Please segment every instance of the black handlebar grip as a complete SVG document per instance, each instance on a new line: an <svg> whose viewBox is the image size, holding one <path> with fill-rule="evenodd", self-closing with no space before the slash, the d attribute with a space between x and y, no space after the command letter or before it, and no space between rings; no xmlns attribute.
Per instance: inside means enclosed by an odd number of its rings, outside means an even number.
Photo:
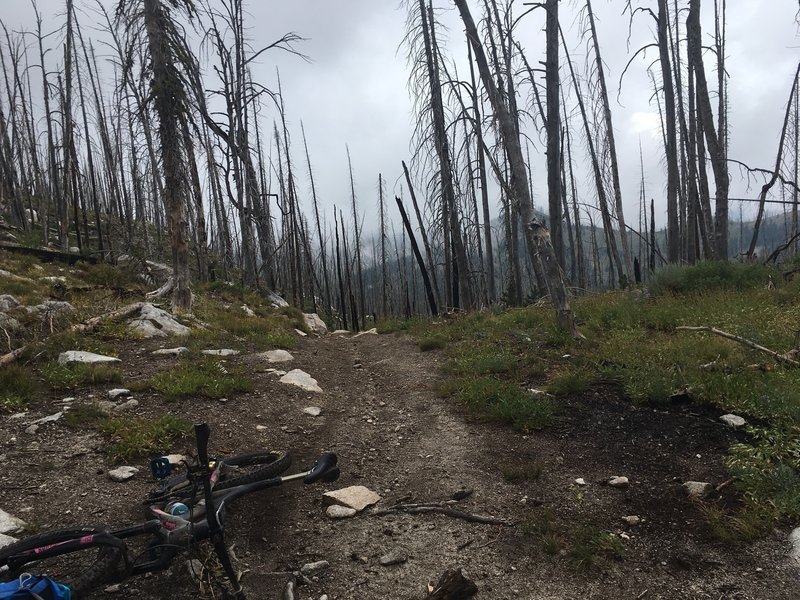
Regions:
<svg viewBox="0 0 800 600"><path fill-rule="evenodd" d="M208 452L208 444L210 436L210 429L207 423L198 423L194 425L194 429L198 454L198 461L200 465L207 465L209 461Z"/></svg>
<svg viewBox="0 0 800 600"><path fill-rule="evenodd" d="M321 455L315 464L303 480L306 485L317 481L321 479L331 470L336 466L338 459L335 453L327 452Z"/></svg>

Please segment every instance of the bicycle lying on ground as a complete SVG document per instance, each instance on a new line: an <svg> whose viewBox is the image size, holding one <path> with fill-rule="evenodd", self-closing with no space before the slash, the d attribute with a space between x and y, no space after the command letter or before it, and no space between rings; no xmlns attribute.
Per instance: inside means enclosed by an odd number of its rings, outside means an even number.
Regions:
<svg viewBox="0 0 800 600"><path fill-rule="evenodd" d="M131 576L166 570L177 555L204 540L210 541L229 584L222 589L227 597L242 600L245 596L233 566L224 536L225 509L235 500L247 494L300 479L305 483L336 481L339 475L336 454L324 452L309 470L286 476L280 476L291 464L286 452L256 452L217 461L208 457L209 426L204 423L194 426L198 460L197 464L188 466L186 474L167 478L169 469L164 461L153 461L153 475L164 478L146 500L148 520L142 524L110 531L100 527L79 527L41 533L0 549L0 581L11 581L33 574L47 576L70 588L72 600L80 600L97 587L121 581ZM151 539L145 551L131 558L129 541L139 536L147 536Z"/></svg>

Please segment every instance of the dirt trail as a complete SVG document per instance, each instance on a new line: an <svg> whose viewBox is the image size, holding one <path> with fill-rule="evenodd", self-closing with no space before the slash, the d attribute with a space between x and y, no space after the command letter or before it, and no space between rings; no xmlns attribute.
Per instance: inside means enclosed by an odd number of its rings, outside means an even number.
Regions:
<svg viewBox="0 0 800 600"><path fill-rule="evenodd" d="M438 398L433 391L440 354L422 353L404 336L365 335L358 338L331 336L302 339L291 363L268 365L251 354L230 359L248 369L256 379L255 391L221 402L195 399L166 403L156 395L138 394L140 416L167 411L210 422L213 450L236 453L264 446L290 448L299 467L326 449L339 453L342 476L336 484L306 488L288 486L246 498L229 513L228 529L249 598L279 599L289 573L312 561L327 560L331 567L297 590L298 599L422 599L426 584L448 568L462 567L486 599L691 599L795 599L798 574L786 559L786 529L752 545L728 547L709 540L697 510L676 490L684 479L723 481L722 458L734 435L707 416L686 409L658 411L632 406L601 390L563 405L558 425L528 436L499 425L471 422L454 402ZM47 528L82 521L122 526L141 516L136 504L151 486L144 475L121 485L107 481L96 435L65 430L57 423L38 435L33 447L23 430L31 418L1 421L0 507ZM398 502L445 502L462 489L473 493L458 503L459 510L510 520L513 526L479 524L437 514L374 516L367 511L351 519L331 520L324 514L323 491L362 484L381 494L384 509ZM197 599L197 589L181 560L168 574L126 581L122 593L141 598ZM583 570L571 554L575 536L595 529L613 533L624 556ZM150 374L154 366L150 343L119 348L127 380ZM315 395L280 383L269 367L304 369L318 380L325 393ZM529 472L532 466L542 469L539 479L510 483L501 472L513 466ZM620 491L598 483L614 474L630 476L631 487ZM14 483L33 475L42 479L42 485L16 487ZM386 568L378 560L389 553L406 561ZM640 526L625 526L620 517L639 514L644 520ZM303 414L302 408L313 405L323 408L319 418ZM543 552L542 535L549 536L555 555ZM77 402L103 390L78 390ZM33 412L47 414L53 407L44 403ZM584 477L588 486L575 486L576 477Z"/></svg>

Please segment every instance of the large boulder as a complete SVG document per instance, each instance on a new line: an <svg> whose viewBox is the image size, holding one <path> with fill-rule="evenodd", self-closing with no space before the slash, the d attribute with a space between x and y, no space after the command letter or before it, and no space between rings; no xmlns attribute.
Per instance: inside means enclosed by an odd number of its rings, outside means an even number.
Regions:
<svg viewBox="0 0 800 600"><path fill-rule="evenodd" d="M322 393L323 391L316 380L307 373L299 369L295 369L290 371L278 381L282 383L296 386L308 392Z"/></svg>
<svg viewBox="0 0 800 600"><path fill-rule="evenodd" d="M305 313L304 318L305 324L309 332L319 335L324 335L328 333L328 328L324 321L315 313Z"/></svg>
<svg viewBox="0 0 800 600"><path fill-rule="evenodd" d="M145 338L176 336L185 336L190 334L191 329L180 323L169 313L151 304L144 304L138 317L129 321L130 328Z"/></svg>
<svg viewBox="0 0 800 600"><path fill-rule="evenodd" d="M270 304L276 308L280 308L289 306L288 302L276 293L270 290L266 295L266 297Z"/></svg>
<svg viewBox="0 0 800 600"><path fill-rule="evenodd" d="M6 312L10 310L19 306L20 304L15 297L7 294L2 294L4 295L0 295L0 312Z"/></svg>
<svg viewBox="0 0 800 600"><path fill-rule="evenodd" d="M25 307L28 313L34 314L40 317L61 316L71 313L75 311L74 307L69 302L52 300L48 300L38 305Z"/></svg>

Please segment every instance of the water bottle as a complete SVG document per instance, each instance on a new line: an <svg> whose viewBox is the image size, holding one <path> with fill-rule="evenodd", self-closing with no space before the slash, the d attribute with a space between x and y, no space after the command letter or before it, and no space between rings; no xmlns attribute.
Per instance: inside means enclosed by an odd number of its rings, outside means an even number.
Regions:
<svg viewBox="0 0 800 600"><path fill-rule="evenodd" d="M165 511L170 515L182 518L187 518L190 512L189 507L185 504L179 501L173 501L166 506Z"/></svg>

